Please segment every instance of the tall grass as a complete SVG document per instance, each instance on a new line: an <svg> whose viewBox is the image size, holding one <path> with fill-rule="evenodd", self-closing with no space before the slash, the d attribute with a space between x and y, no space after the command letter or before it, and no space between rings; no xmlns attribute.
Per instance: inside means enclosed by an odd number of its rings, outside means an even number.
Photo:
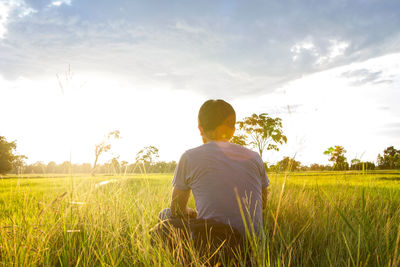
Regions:
<svg viewBox="0 0 400 267"><path fill-rule="evenodd" d="M27 265L66 266L165 266L200 265L208 260L199 257L189 240L177 240L173 249L156 240L152 242L149 231L157 222L157 212L169 205L172 174L166 175L147 174L121 177L70 177L23 179L0 179L0 266ZM256 265L269 266L399 266L400 250L400 174L395 172L372 173L365 175L355 172L324 173L309 173L269 174L271 184L264 226L265 234L260 242L254 242L252 260ZM98 186L99 182L116 178L117 182ZM189 204L193 207L194 203L192 198Z"/></svg>

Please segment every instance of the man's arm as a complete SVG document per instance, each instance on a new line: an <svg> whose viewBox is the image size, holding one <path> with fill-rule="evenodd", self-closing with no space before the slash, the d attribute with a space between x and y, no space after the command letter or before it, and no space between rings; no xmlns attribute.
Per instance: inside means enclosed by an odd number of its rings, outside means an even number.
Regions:
<svg viewBox="0 0 400 267"><path fill-rule="evenodd" d="M171 203L170 207L172 216L194 217L195 218L197 217L197 213L196 211L192 209L187 207L187 205L191 190L181 190L174 187L173 189Z"/></svg>

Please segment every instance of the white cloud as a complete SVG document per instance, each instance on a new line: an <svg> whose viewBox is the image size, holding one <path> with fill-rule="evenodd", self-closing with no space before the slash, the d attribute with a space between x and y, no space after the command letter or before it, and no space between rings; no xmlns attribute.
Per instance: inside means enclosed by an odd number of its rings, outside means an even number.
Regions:
<svg viewBox="0 0 400 267"><path fill-rule="evenodd" d="M358 4L350 5L344 9L334 1L328 1L315 9L307 7L307 1L293 5L276 4L282 7L281 13L274 11L266 1L259 5L249 5L244 1L237 1L232 8L241 11L222 15L220 9L198 0L192 7L176 4L176 9L168 9L175 5L162 1L156 7L147 1L105 1L93 6L90 1L46 0L35 2L33 7L39 10L38 14L9 24L7 37L9 42L0 43L0 73L7 79L13 79L21 75L29 77L52 75L69 64L75 69L94 69L109 73L117 73L148 82L162 84L166 87L191 90L202 93L238 96L252 93L261 94L272 91L289 81L311 73L398 51L400 36L397 28L389 26L398 24L393 9L383 9L377 14L373 13L377 21L370 25L371 7L359 14L352 11L358 10ZM324 10L341 15L337 17L326 16ZM61 8L72 4L77 7L74 11ZM347 26L357 21L353 28ZM386 19L393 18L393 22Z"/></svg>
<svg viewBox="0 0 400 267"><path fill-rule="evenodd" d="M309 52L310 53L314 56L318 56L318 53L315 46L312 41L308 40L303 41L299 42L292 46L290 50L292 53L293 54L292 59L294 62L298 60L301 53L302 53L305 51Z"/></svg>
<svg viewBox="0 0 400 267"><path fill-rule="evenodd" d="M207 33L208 32L204 29L200 27L197 27L190 25L187 23L183 21L177 21L175 25L176 29L184 31L188 33L195 34L203 33Z"/></svg>
<svg viewBox="0 0 400 267"><path fill-rule="evenodd" d="M318 46L313 42L311 37L309 37L304 40L297 43L291 47L290 51L292 54L292 61L295 62L299 60L302 55L306 54L311 55L314 61L313 64L318 66L333 62L333 60L340 56L344 55L346 50L349 46L350 42L333 39L329 40L325 46L324 42Z"/></svg>
<svg viewBox="0 0 400 267"><path fill-rule="evenodd" d="M6 27L10 11L11 11L11 7L5 3L1 2L0 3L0 39L4 38L5 35L7 31L7 29Z"/></svg>
<svg viewBox="0 0 400 267"><path fill-rule="evenodd" d="M345 41L331 40L330 39L331 46L329 49L329 53L328 57L331 59L335 58L344 54L346 49L349 47L350 43Z"/></svg>
<svg viewBox="0 0 400 267"><path fill-rule="evenodd" d="M0 39L4 39L7 33L7 26L10 20L11 18L12 20L13 15L17 17L18 18L22 18L34 13L38 12L37 11L26 4L25 1L21 0L7 0L3 2L0 2Z"/></svg>
<svg viewBox="0 0 400 267"><path fill-rule="evenodd" d="M73 0L60 0L56 1L52 1L49 5L49 7L58 7L64 4L67 5L71 5L72 1Z"/></svg>
<svg viewBox="0 0 400 267"><path fill-rule="evenodd" d="M330 45L327 50L328 51L326 55L321 56L316 60L315 64L318 65L322 65L327 63L331 63L334 59L340 56L344 55L344 54L346 50L349 46L349 42L343 41L333 40L329 40Z"/></svg>

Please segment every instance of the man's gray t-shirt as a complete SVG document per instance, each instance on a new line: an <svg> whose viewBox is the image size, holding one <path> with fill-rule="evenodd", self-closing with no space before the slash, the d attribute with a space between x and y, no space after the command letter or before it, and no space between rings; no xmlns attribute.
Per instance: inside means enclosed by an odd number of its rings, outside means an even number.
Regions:
<svg viewBox="0 0 400 267"><path fill-rule="evenodd" d="M262 187L267 187L269 183L265 170L264 164L259 154L241 146L231 143L230 142L210 142L195 148L187 151L182 155L174 174L173 183L174 187L181 190L187 190L191 189L193 193L198 213L198 218L211 219L230 225L238 230L245 236L245 228L242 217L241 211L238 204L238 196L241 200L242 210L247 222L250 232L252 232L248 221L252 221L256 232L262 229Z"/></svg>

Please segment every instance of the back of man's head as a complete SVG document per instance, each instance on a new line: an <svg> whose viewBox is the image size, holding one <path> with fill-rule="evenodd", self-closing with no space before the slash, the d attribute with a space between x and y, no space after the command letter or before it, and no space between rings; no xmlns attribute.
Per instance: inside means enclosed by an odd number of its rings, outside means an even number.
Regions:
<svg viewBox="0 0 400 267"><path fill-rule="evenodd" d="M232 129L236 128L235 127L236 119L236 115L235 111L231 105L225 101L220 99L214 100L211 99L206 101L201 107L199 111L198 117L199 123L205 132L211 132L216 130L220 126L226 126Z"/></svg>

